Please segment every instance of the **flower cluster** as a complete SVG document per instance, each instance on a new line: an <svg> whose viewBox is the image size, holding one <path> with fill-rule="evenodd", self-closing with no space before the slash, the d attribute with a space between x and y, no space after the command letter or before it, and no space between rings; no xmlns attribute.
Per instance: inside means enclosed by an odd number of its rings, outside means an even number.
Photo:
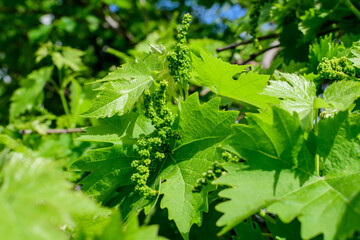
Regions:
<svg viewBox="0 0 360 240"><path fill-rule="evenodd" d="M202 174L202 178L199 178L196 183L192 191L195 192L199 192L209 183L218 178L223 174L225 173L224 169L222 168L222 164L217 162L214 162L214 163L209 169L207 172L203 172Z"/></svg>
<svg viewBox="0 0 360 240"><path fill-rule="evenodd" d="M193 192L199 192L209 183L218 178L222 175L225 174L225 170L223 169L222 164L218 162L214 162L214 164L210 167L208 171L202 173L202 178L198 179L193 189ZM226 151L222 153L222 157L225 162L237 163L240 162L240 158L236 155L234 155L227 151Z"/></svg>
<svg viewBox="0 0 360 240"><path fill-rule="evenodd" d="M231 152L226 151L222 153L222 155L223 159L227 162L236 163L240 162L240 160L239 156L229 153Z"/></svg>
<svg viewBox="0 0 360 240"><path fill-rule="evenodd" d="M325 57L323 57L317 68L318 71L321 76L327 79L332 80L341 80L348 77L349 76L354 76L355 74L355 68L352 66L350 61L345 57L337 58L335 57L331 59L331 60Z"/></svg>
<svg viewBox="0 0 360 240"><path fill-rule="evenodd" d="M189 51L186 38L189 27L190 26L191 16L190 14L185 14L183 17L182 24L178 32L177 37L177 41L174 51L170 52L167 58L169 62L170 75L174 77L175 82L179 83L184 90L188 90L188 84L190 77L190 64Z"/></svg>
<svg viewBox="0 0 360 240"><path fill-rule="evenodd" d="M144 92L144 102L145 116L149 118L156 129L152 135L141 138L137 141L138 151L141 160L134 160L131 165L137 171L132 175L131 179L136 185L134 189L147 199L157 195L157 191L151 188L146 184L150 174L150 171L154 171L156 168L158 163L163 161L166 157L167 154L171 152L170 145L170 141L172 138L179 139L180 137L179 133L170 127L172 120L172 114L166 104L166 94L167 82L163 80L158 81L159 87L153 95L148 89Z"/></svg>

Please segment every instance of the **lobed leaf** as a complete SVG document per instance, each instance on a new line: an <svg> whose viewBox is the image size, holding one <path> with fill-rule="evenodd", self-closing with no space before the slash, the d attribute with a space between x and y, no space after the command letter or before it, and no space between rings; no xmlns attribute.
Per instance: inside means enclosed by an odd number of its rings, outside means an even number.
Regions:
<svg viewBox="0 0 360 240"><path fill-rule="evenodd" d="M107 211L99 207L92 201L80 192L74 191L71 183L66 180L63 171L53 162L47 159L26 157L17 153L13 153L1 170L0 205L0 209L2 213L0 228L2 235L2 239L24 239L37 240L42 239L46 240L51 239L68 239L68 234L65 229L74 229L76 225L76 220L83 218L96 218L95 215L104 215Z"/></svg>
<svg viewBox="0 0 360 240"><path fill-rule="evenodd" d="M354 103L354 101L360 97L360 82L356 81L349 81L343 80L345 81L337 81L333 83L328 87L327 88L323 95L324 99L324 101L330 105L330 106L325 109L325 111L328 111L332 113L349 109Z"/></svg>
<svg viewBox="0 0 360 240"><path fill-rule="evenodd" d="M360 215L360 172L358 166L360 160L359 142L355 140L356 133L350 134L349 129L354 129L348 124L343 123L348 117L348 113L341 113L332 119L319 126L319 136L316 135L318 147L307 148L314 142L305 142L297 115L291 115L282 109L273 108L273 123L264 121L255 115L250 115L249 126L239 125L234 126L234 135L225 141L225 149L236 152L248 162L244 165L228 164L225 168L229 173L219 179L215 183L232 187L221 191L219 195L230 200L218 205L217 209L225 214L218 220L218 225L224 227L221 233L227 231L260 209L267 207L268 211L277 214L283 222L288 223L297 218L301 223L301 236L306 239L312 238L320 234L324 234L324 239L345 239L359 229ZM326 164L324 172L325 176L316 175L314 166L316 152L320 155ZM336 153L345 146L344 151L350 153L345 155ZM331 128L335 128L333 134L325 135ZM320 143L327 135L328 140L321 144ZM340 163L346 165L341 167ZM345 166L352 166L352 169ZM327 148L323 146L332 146ZM315 148L315 152L311 151Z"/></svg>
<svg viewBox="0 0 360 240"><path fill-rule="evenodd" d="M51 67L46 67L36 70L29 74L26 79L23 79L20 84L22 86L16 90L11 97L12 102L10 106L10 120L13 120L27 110L31 110L32 108L37 106L38 104L42 103L42 95L43 89L46 83L46 82L50 80L53 68Z"/></svg>
<svg viewBox="0 0 360 240"><path fill-rule="evenodd" d="M82 186L82 190L88 193L92 197L101 202L106 203L110 199L116 195L116 188L132 184L130 178L133 173L133 169L131 166L131 162L137 158L136 153L133 149L124 147L123 145L116 145L112 147L93 150L88 152L88 154L76 161L71 167L72 170L79 170L89 174L78 183Z"/></svg>
<svg viewBox="0 0 360 240"><path fill-rule="evenodd" d="M131 185L130 177L133 173L133 169L130 165L133 160L137 159L137 153L134 148L135 141L138 137L152 133L154 129L149 120L144 116L132 112L122 116L114 116L110 118L99 119L99 126L85 128L86 134L80 136L77 140L87 141L102 142L114 144L112 147L102 148L89 151L87 155L77 160L71 167L74 170L79 170L90 174L80 181L83 190L101 202L105 203L116 195L115 190L122 186Z"/></svg>
<svg viewBox="0 0 360 240"><path fill-rule="evenodd" d="M221 161L221 155L217 148L220 143L231 133L230 125L236 121L238 113L233 111L218 111L220 102L220 98L214 99L203 105L199 105L198 94L193 94L182 103L178 129L182 137L173 150L173 154L168 157L157 178L157 183L160 179L165 182L161 185L161 192L164 196L161 202L161 208L168 208L169 219L173 219L183 237L187 239L191 227L194 223L200 225L202 221L202 212L208 211L207 195L208 189L198 193L192 192L197 180L205 170L206 172L214 161Z"/></svg>
<svg viewBox="0 0 360 240"><path fill-rule="evenodd" d="M99 81L106 82L96 90L100 91L94 101L92 107L86 112L82 114L82 116L99 118L110 117L116 114L124 115L131 110L143 91L151 85L153 81L152 72L162 70L162 63L158 54L152 53L148 53L135 60L124 65L111 73Z"/></svg>
<svg viewBox="0 0 360 240"><path fill-rule="evenodd" d="M276 103L278 102L276 98L270 96L260 95L267 83L270 76L257 74L251 71L246 71L247 65L240 66L234 65L224 62L220 59L211 56L201 49L200 54L201 57L198 57L192 53L192 62L194 69L196 79L193 84L195 84L207 87L216 94L232 98L244 104L254 106L260 108L266 108L268 103Z"/></svg>
<svg viewBox="0 0 360 240"><path fill-rule="evenodd" d="M316 93L316 87L314 83L310 81L301 76L294 74L282 73L281 76L285 77L285 81L270 81L270 85L265 88L263 94L270 96L276 97L281 99L280 106L285 109L292 113L293 111L297 112L301 120L302 125L305 129L311 128L313 124L316 114L315 107L317 98Z"/></svg>

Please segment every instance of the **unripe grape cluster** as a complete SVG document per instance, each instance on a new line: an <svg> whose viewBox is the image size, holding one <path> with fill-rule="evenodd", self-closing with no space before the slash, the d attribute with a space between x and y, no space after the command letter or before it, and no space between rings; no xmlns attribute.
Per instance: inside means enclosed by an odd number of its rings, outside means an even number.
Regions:
<svg viewBox="0 0 360 240"><path fill-rule="evenodd" d="M190 25L191 19L191 15L186 13L183 17L182 24L178 32L177 37L177 41L174 51L170 52L167 58L169 62L170 75L174 78L175 82L179 83L184 90L188 90L188 84L190 77L190 68L189 49L187 45L187 41L186 38L188 30Z"/></svg>
<svg viewBox="0 0 360 240"><path fill-rule="evenodd" d="M341 80L346 78L349 76L354 76L355 74L355 69L352 65L350 61L345 57L337 58L335 57L331 59L331 60L325 57L323 57L317 68L319 74L323 77L330 80Z"/></svg>
<svg viewBox="0 0 360 240"><path fill-rule="evenodd" d="M240 160L239 156L238 156L234 154L229 153L231 152L226 151L222 153L222 158L227 162L235 163L239 163L240 161Z"/></svg>
<svg viewBox="0 0 360 240"><path fill-rule="evenodd" d="M201 192L202 189L208 184L212 181L218 178L223 174L225 173L221 163L215 162L214 162L212 166L208 169L208 171L202 173L202 178L199 178L196 183L192 191L195 192Z"/></svg>
<svg viewBox="0 0 360 240"><path fill-rule="evenodd" d="M178 131L172 130L170 126L172 121L172 113L166 105L166 96L167 82L164 80L160 80L156 82L160 85L153 95L148 89L144 93L144 104L145 116L150 119L155 128L154 134L138 139L137 143L140 160L134 160L130 165L137 170L131 177L131 179L135 184L135 191L140 193L143 197L148 198L155 197L158 192L147 185L147 181L150 175L150 172L156 170L157 164L165 159L167 154L171 152L170 145L170 139L179 139L180 135Z"/></svg>
<svg viewBox="0 0 360 240"><path fill-rule="evenodd" d="M223 167L222 168L222 163L215 161L212 165L208 170L208 171L202 173L202 177L198 179L193 189L193 192L201 192L202 189L208 184L214 180L225 174L225 171ZM240 162L240 158L236 155L234 155L227 151L226 151L222 153L222 157L225 162L229 162L236 163Z"/></svg>

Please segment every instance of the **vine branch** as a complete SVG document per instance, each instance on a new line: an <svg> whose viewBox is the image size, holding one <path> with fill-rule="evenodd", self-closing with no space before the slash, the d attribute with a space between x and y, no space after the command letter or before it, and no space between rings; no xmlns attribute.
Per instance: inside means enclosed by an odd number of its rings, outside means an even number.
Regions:
<svg viewBox="0 0 360 240"><path fill-rule="evenodd" d="M46 133L49 134L64 134L73 133L86 132L81 128L70 128L68 129L50 129L46 130ZM26 129L24 130L20 130L19 133L23 135L26 135L34 133L34 131L30 129Z"/></svg>
<svg viewBox="0 0 360 240"><path fill-rule="evenodd" d="M216 49L216 50L218 53L225 50L232 49L238 46L242 45L246 45L254 42L254 39L250 39L252 40L242 41L244 42L235 43ZM278 34L271 34L266 36L260 37L259 36L258 40L261 41L269 39L277 38L278 36Z"/></svg>
<svg viewBox="0 0 360 240"><path fill-rule="evenodd" d="M347 6L357 17L358 18L360 19L360 12L353 4L350 0L344 0L345 5L347 5Z"/></svg>
<svg viewBox="0 0 360 240"><path fill-rule="evenodd" d="M248 63L253 60L260 55L272 49L280 47L280 44L272 46L271 46L263 50L258 52L251 55L250 56L248 59L240 63L237 64L239 65L244 65Z"/></svg>

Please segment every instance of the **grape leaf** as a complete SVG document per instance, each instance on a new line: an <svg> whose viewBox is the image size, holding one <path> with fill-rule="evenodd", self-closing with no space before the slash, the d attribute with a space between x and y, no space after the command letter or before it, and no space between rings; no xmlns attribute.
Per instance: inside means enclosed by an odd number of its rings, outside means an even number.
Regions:
<svg viewBox="0 0 360 240"><path fill-rule="evenodd" d="M355 57L349 59L352 63L353 61L353 66L359 68L360 68L360 41L353 43L353 48L352 46L351 52Z"/></svg>
<svg viewBox="0 0 360 240"><path fill-rule="evenodd" d="M190 228L194 223L201 225L202 211L207 211L207 192L193 193L193 188L203 172L208 170L214 161L221 161L221 154L217 148L220 142L231 133L230 125L236 121L238 112L219 112L220 97L215 99L201 106L198 99L198 94L192 94L186 101L182 103L178 126L179 131L182 137L175 146L171 155L164 161L164 165L160 168L158 174L153 177L151 184L156 190L159 182L163 181L159 192L164 195L161 204L161 208L168 208L169 218L174 220L184 238L188 238ZM90 140L115 143L112 148L94 150L73 164L73 168L92 172L80 182L84 190L97 199L106 202L111 198L117 188L122 187L127 191L125 186L132 185L130 178L133 171L130 167L131 161L137 158L136 154L133 149L133 142L128 140L143 134L149 134L154 129L149 126L148 120L131 113L125 116L101 120L99 126L87 129L88 135L80 136L80 140ZM125 199L133 197L131 196L120 197L122 202L130 202ZM134 207L128 203L130 209ZM143 207L144 203L138 203Z"/></svg>
<svg viewBox="0 0 360 240"><path fill-rule="evenodd" d="M349 51L345 48L343 44L339 44L332 40L332 34L331 34L320 38L320 39L310 46L309 53L309 71L317 73L317 67L319 63L320 63L323 57L330 59L334 57L342 57L348 55Z"/></svg>
<svg viewBox="0 0 360 240"><path fill-rule="evenodd" d="M332 115L336 112L348 109L360 95L360 83L355 81L338 81L331 84L326 90L323 95L323 100L316 96L316 87L314 83L304 78L304 77L293 74L282 73L281 75L284 77L286 81L270 81L270 85L266 87L263 93L264 94L280 98L281 99L280 106L290 112L290 113L294 111L298 113L304 128L307 129L312 127L318 108L324 107L324 116Z"/></svg>
<svg viewBox="0 0 360 240"><path fill-rule="evenodd" d="M221 213L220 213L214 209L216 202L212 202L212 200L218 199L216 191L209 194L209 211L203 215L203 220L201 226L194 225L191 229L189 238L192 239L198 239L215 240L219 240L219 238L216 234L222 229L218 227L216 225L217 220L221 217ZM230 238L230 234L223 237L226 239ZM215 199L210 198L212 197L213 195Z"/></svg>
<svg viewBox="0 0 360 240"><path fill-rule="evenodd" d="M142 239L151 240L166 240L166 238L158 235L159 226L155 225L145 226L147 225L139 226L137 215L132 217L124 224L121 218L120 214L116 213L112 217L111 221L105 228L103 232L99 237L95 238L95 240L111 240L115 239L128 240L138 240Z"/></svg>
<svg viewBox="0 0 360 240"><path fill-rule="evenodd" d="M122 115L128 112L132 109L134 104L140 96L144 90L152 84L153 78L151 74L152 72L161 70L162 64L159 54L151 53L143 55L134 61L125 64L120 68L112 72L107 76L100 80L101 82L105 81L105 83L97 89L100 93L94 99L92 107L86 112L81 115L85 117L95 117L97 118L110 117L118 113L118 114Z"/></svg>
<svg viewBox="0 0 360 240"><path fill-rule="evenodd" d="M294 111L298 113L304 128L311 128L316 115L315 108L315 104L317 99L316 92L316 87L314 83L308 80L301 76L294 74L282 73L281 76L283 76L286 81L270 81L270 85L267 86L264 91L263 94L280 98L281 99L280 106L287 110L291 113Z"/></svg>
<svg viewBox="0 0 360 240"><path fill-rule="evenodd" d="M161 186L160 193L164 195L161 202L161 208L168 208L169 218L174 220L180 232L185 239L188 239L189 230L194 223L200 225L202 221L202 212L208 210L207 201L207 191L203 191L199 193L192 192L197 180L205 170L206 172L214 161L221 161L221 154L217 148L220 142L226 138L231 132L230 125L235 122L239 112L229 111L218 111L220 102L220 98L214 99L203 105L199 105L198 94L194 94L189 97L181 105L181 109L178 129L182 137L173 150L173 154L168 157L155 182L165 181Z"/></svg>
<svg viewBox="0 0 360 240"><path fill-rule="evenodd" d="M13 120L21 114L27 110L31 110L35 106L41 103L41 95L46 82L50 79L52 73L53 67L45 67L38 70L36 70L29 74L26 79L22 80L20 83L21 87L16 90L12 96L11 99L12 102L10 106L10 120Z"/></svg>
<svg viewBox="0 0 360 240"><path fill-rule="evenodd" d="M326 17L331 13L329 10L323 8L319 8L315 7L317 8L312 8L306 11L304 15L300 17L301 21L299 25L299 28L304 35L304 42L309 42L313 39L316 38L316 35L319 30L326 21Z"/></svg>
<svg viewBox="0 0 360 240"><path fill-rule="evenodd" d="M77 140L85 141L100 142L105 142L115 144L134 144L137 138L144 134L146 135L150 134L154 131L154 127L151 125L151 121L142 114L138 114L133 112L131 112L122 116L115 116L108 118L98 119L98 125L84 128L87 134L82 134Z"/></svg>
<svg viewBox="0 0 360 240"><path fill-rule="evenodd" d="M263 236L260 228L256 222L251 223L253 222L252 221L249 217L246 221L239 224L234 228L237 238L235 239L242 240L250 239L255 240L266 240L268 239L264 236Z"/></svg>
<svg viewBox="0 0 360 240"><path fill-rule="evenodd" d="M347 81L343 80L345 81L337 81L333 83L328 87L327 88L323 95L324 99L325 102L330 105L325 109L324 110L329 112L330 113L347 110L350 106L354 104L354 101L360 97L360 82L354 81Z"/></svg>
<svg viewBox="0 0 360 240"><path fill-rule="evenodd" d="M347 172L347 173L360 171L360 147L359 142L355 139L360 132L359 123L355 124L351 123L347 112L340 112L332 118L325 119L319 122L319 132L316 140L317 152L322 163L324 174ZM358 127L354 129L353 124Z"/></svg>
<svg viewBox="0 0 360 240"><path fill-rule="evenodd" d="M287 224L283 223L277 216L276 219L276 223L273 223L269 221L265 221L268 228L273 236L274 239L289 240L302 240L301 236L300 235L300 225L299 221L295 220ZM321 239L323 238L318 238Z"/></svg>
<svg viewBox="0 0 360 240"><path fill-rule="evenodd" d="M308 143L304 142L304 133L301 129L297 114L292 115L281 109L274 108L273 123L265 122L255 115L249 115L249 125L234 125L234 135L225 141L225 149L238 153L241 157L247 160L247 164L229 164L224 167L229 173L214 182L218 184L231 186L231 188L221 191L219 195L230 200L218 205L217 210L226 213L218 220L218 225L225 226L222 231L223 233L262 208L267 207L269 212L276 213L284 223L289 223L297 217L301 223L301 234L303 238L308 239L323 233L325 240L334 239L345 239L353 234L355 230L359 230L360 214L360 173L358 164L352 164L356 161L360 161L359 150L359 143L353 140L355 133L349 134L349 130L339 131L339 127L332 130L334 134L330 135L324 145L332 145L330 153L339 149L340 140L352 142L352 146L346 148L354 158L354 162L346 159L350 154L344 156L340 154L322 154L329 162L332 171L324 176L317 176L314 172L315 155L307 147ZM324 124L328 127L319 127L319 134L317 142L324 140L322 131L328 131L336 125L341 123L343 118L348 118L348 112L337 114L331 124ZM339 161L354 169L337 167ZM321 155L325 147L320 147L316 150ZM350 125L341 125L345 128L350 128ZM342 219L351 219L350 223Z"/></svg>
<svg viewBox="0 0 360 240"><path fill-rule="evenodd" d="M57 68L60 69L64 66L66 66L70 68L74 71L81 71L86 69L86 67L82 61L81 57L85 55L85 52L84 52L80 50L69 47L62 47L62 53L58 52L51 53L52 59Z"/></svg>
<svg viewBox="0 0 360 240"><path fill-rule="evenodd" d="M79 170L90 173L78 183L82 185L82 190L86 192L91 196L101 202L105 203L116 194L116 189L121 186L132 184L130 178L133 172L133 168L130 166L131 162L137 158L134 150L130 148L126 148L122 145L116 145L112 147L93 150L88 152L88 154L78 160L71 166L72 170Z"/></svg>
<svg viewBox="0 0 360 240"><path fill-rule="evenodd" d="M110 118L99 119L99 126L85 128L86 133L78 138L78 140L86 141L105 142L115 144L111 147L88 151L88 154L78 160L71 166L72 170L90 172L90 174L80 181L83 190L99 201L106 203L112 197L118 187L125 186L131 184L130 177L134 171L129 164L138 157L134 147L135 141L139 136L152 133L154 129L149 120L142 115L131 112L123 116L114 116Z"/></svg>
<svg viewBox="0 0 360 240"><path fill-rule="evenodd" d="M251 105L260 108L265 108L268 103L276 103L279 101L275 98L270 96L260 95L267 83L269 76L257 74L251 71L246 72L247 65L239 66L230 64L211 56L203 50L200 51L201 58L193 54L192 55L192 62L195 74L195 81L192 83L207 87L212 91L219 95L226 96L241 102L243 104Z"/></svg>
<svg viewBox="0 0 360 240"><path fill-rule="evenodd" d="M60 229L65 227L71 229L75 228L77 219L87 217L94 218L95 214L107 214L105 210L100 208L92 201L81 193L73 190L72 184L65 180L65 176L62 170L51 161L46 159L25 157L21 154L17 153L13 153L11 157L3 167L1 171L0 204L0 209L2 213L0 228L2 235L2 239L31 239L29 240L50 239L68 239L68 233Z"/></svg>

